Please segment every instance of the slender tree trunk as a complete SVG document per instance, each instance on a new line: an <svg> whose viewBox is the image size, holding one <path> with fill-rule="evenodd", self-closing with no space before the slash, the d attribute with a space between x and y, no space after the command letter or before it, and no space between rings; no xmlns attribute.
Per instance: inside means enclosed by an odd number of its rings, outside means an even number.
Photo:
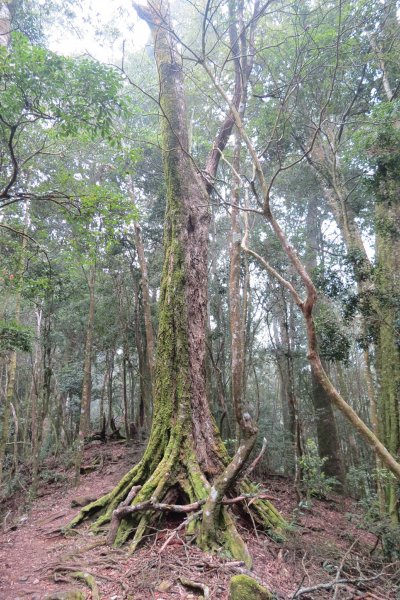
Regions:
<svg viewBox="0 0 400 600"><path fill-rule="evenodd" d="M327 459L324 465L324 471L327 476L334 477L340 482L342 491L345 484L345 476L335 416L332 404L313 369L311 370L312 388L312 397L316 420L319 456ZM317 261L318 233L319 225L318 220L317 199L313 198L309 201L307 215L307 240L308 244L306 260L306 266L311 274L317 266ZM322 305L325 299L321 298L313 311L318 311L318 304Z"/></svg>
<svg viewBox="0 0 400 600"><path fill-rule="evenodd" d="M78 438L75 465L75 485L79 485L80 475L80 470L83 457L85 437L87 436L90 428L90 412L91 396L92 374L92 351L93 333L95 309L95 294L96 266L91 264L88 277L89 299L89 310L84 353L84 364L82 390L81 407Z"/></svg>
<svg viewBox="0 0 400 600"><path fill-rule="evenodd" d="M124 411L124 418L125 434L126 440L129 444L130 438L130 433L129 416L127 394L127 371L126 366L127 360L125 350L122 361L122 396Z"/></svg>
<svg viewBox="0 0 400 600"><path fill-rule="evenodd" d="M42 427L41 410L41 406L43 390L42 355L41 339L43 310L39 309L36 312L36 333L35 354L32 373L31 392L30 391L31 405L31 426L32 444L31 448L32 458L32 476L31 493L34 498L37 492L38 482L40 443L40 431Z"/></svg>
<svg viewBox="0 0 400 600"><path fill-rule="evenodd" d="M19 459L18 461L19 455L18 448L19 426L19 421L17 413L13 403L11 403L11 409L14 425L14 433L13 456L13 462L12 471L17 478L18 474L18 467Z"/></svg>
<svg viewBox="0 0 400 600"><path fill-rule="evenodd" d="M244 387L244 344L245 334L244 317L241 296L241 234L239 217L240 185L237 175L233 175L231 201L231 235L230 258L229 299L231 346L231 380L232 400L238 429L237 444L240 444L240 432L243 419ZM234 150L233 167L236 174L240 169L240 138L236 133Z"/></svg>
<svg viewBox="0 0 400 600"><path fill-rule="evenodd" d="M154 376L154 361L155 357L154 340L153 328L151 314L151 305L149 289L149 283L147 265L144 250L143 242L141 233L141 229L138 223L135 223L135 242L139 263L141 275L142 300L146 339L146 356L148 365L149 383L151 394L151 399L152 401Z"/></svg>
<svg viewBox="0 0 400 600"><path fill-rule="evenodd" d="M115 350L114 348L110 350L108 366L107 391L107 424L108 428L112 429L113 417L113 388L114 370Z"/></svg>
<svg viewBox="0 0 400 600"><path fill-rule="evenodd" d="M102 430L105 417L105 399L107 391L108 383L108 377L109 373L108 369L109 355L109 350L107 350L105 360L103 380L102 385L100 398L99 419L99 430Z"/></svg>
<svg viewBox="0 0 400 600"><path fill-rule="evenodd" d="M122 402L124 410L124 418L125 436L128 443L130 440L130 435L129 416L127 394L127 372L126 367L129 356L128 345L128 318L129 311L125 308L124 301L124 296L126 299L126 291L122 277L118 274L116 281L116 287L118 299L120 331L123 342L122 371Z"/></svg>
<svg viewBox="0 0 400 600"><path fill-rule="evenodd" d="M234 148L232 165L231 218L230 272L229 285L231 348L232 401L240 436L247 435L247 427L244 417L244 407L246 326L247 308L247 280L243 288L243 302L241 298L241 253L240 202L240 191L242 183L239 173L241 169L241 136L235 127L234 132ZM247 91L248 81L253 65L253 56L248 52L247 41L243 20L244 2L240 0L236 4L230 1L229 6L230 18L229 35L235 74L235 95L240 99L238 108L241 119L244 117L247 100Z"/></svg>
<svg viewBox="0 0 400 600"><path fill-rule="evenodd" d="M135 312L134 311L135 334L135 339L138 358L139 376L139 388L138 409L136 412L136 426L142 437L145 437L149 430L150 421L151 393L151 389L149 384L148 363L144 346L144 342L142 332L140 313L140 301L136 276L134 278Z"/></svg>
<svg viewBox="0 0 400 600"><path fill-rule="evenodd" d="M294 341L291 337L291 329L289 325L289 312L290 308L287 304L283 289L281 292L282 296L278 305L278 316L279 336L277 352L278 366L280 374L280 386L285 428L285 465L287 470L290 474L294 474L294 481L297 494L300 500L300 483L301 479L300 460L303 454L302 447L300 415L299 415L294 368L294 364L293 349Z"/></svg>
<svg viewBox="0 0 400 600"><path fill-rule="evenodd" d="M226 369L225 351L226 325L224 318L225 314L222 306L220 288L220 283L216 267L218 252L216 244L217 233L216 230L215 213L211 208L211 231L212 229L211 242L212 245L210 254L212 258L210 268L210 277L211 281L210 285L218 292L214 294L212 307L210 306L208 311L209 317L209 355L215 380L216 394L217 401L214 411L218 416L220 436L224 439L232 439L231 417L226 400L227 396ZM212 335L211 320L211 313L215 321L214 331L218 332L217 336Z"/></svg>

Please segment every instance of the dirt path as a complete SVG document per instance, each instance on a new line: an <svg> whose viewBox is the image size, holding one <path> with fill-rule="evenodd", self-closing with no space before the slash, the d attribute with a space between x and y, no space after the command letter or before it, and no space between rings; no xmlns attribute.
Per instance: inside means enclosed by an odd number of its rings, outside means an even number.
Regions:
<svg viewBox="0 0 400 600"><path fill-rule="evenodd" d="M17 506L17 497L5 509L0 537L0 600L62 600L66 590L81 590L88 600L96 597L86 585L70 576L73 572L80 571L94 576L102 600L170 600L199 597L200 590L187 588L180 582L180 577L201 583L209 588L211 600L226 600L230 577L242 568L227 557L208 556L189 544L178 533L166 547L165 542L179 522L173 517L148 539L147 543L131 557L125 549L112 549L103 545L94 545L105 540L100 536L93 536L87 525L80 526L74 536L60 536L59 529L70 520L78 509L70 507L72 500L83 497L94 498L108 491L139 458L142 447L129 448L116 443L88 448L85 454L85 465L91 464L101 456L101 463L96 470L83 476L79 488L74 488L68 484L67 478L72 479L72 471L64 473L64 480L56 483L43 483L39 496L27 510ZM376 537L360 530L345 517L355 507L348 501L314 502L312 510L297 515L297 529L289 535L284 545L274 542L262 534L243 529L254 559L254 573L267 584L282 599L289 599L300 585L307 586L334 579L341 558L352 544L360 570L370 573L372 567L368 552L374 545ZM400 591L391 575L377 580L371 592L371 586L364 588L363 594L352 586L342 588L336 600L355 598L375 600L394 599ZM284 479L275 479L268 483L268 490L278 499L274 502L290 519L295 507L295 498L292 490ZM320 590L302 598L331 598L333 593ZM48 479L60 472L59 464L54 469L43 472L42 476Z"/></svg>
<svg viewBox="0 0 400 600"><path fill-rule="evenodd" d="M41 600L51 593L60 592L74 588L85 589L85 587L63 580L62 570L58 574L58 582L54 581L54 568L58 565L77 566L76 570L81 570L87 564L97 562L101 563L102 552L100 548L79 555L79 551L93 544L96 540L86 527L81 527L77 532L76 536L66 537L59 535L59 528L70 521L78 509L70 507L72 500L79 498L95 498L111 489L120 478L137 460L140 455L141 448L127 449L122 444L110 444L102 446L94 445L85 451L85 465L90 465L100 458L102 465L98 469L83 476L79 487L75 488L64 481L42 485L38 497L26 511L20 507L9 514L5 520L4 531L0 533L0 600L16 600L20 598L29 598L33 600ZM47 478L51 477L52 472L46 471L41 475ZM64 473L65 477L71 477L71 473ZM69 554L75 554L69 559Z"/></svg>

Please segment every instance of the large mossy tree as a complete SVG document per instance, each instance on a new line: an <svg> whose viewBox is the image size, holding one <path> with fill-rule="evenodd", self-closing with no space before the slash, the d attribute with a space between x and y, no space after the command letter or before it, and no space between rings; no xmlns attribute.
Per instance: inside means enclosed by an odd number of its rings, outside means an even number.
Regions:
<svg viewBox="0 0 400 600"><path fill-rule="evenodd" d="M149 25L153 36L155 57L159 76L160 119L167 198L164 235L164 260L161 284L159 325L155 374L153 422L148 444L143 457L112 491L84 508L69 526L73 526L100 510L100 515L93 525L94 529L113 519L114 531L108 539L116 545L122 544L133 533L133 549L137 546L148 526L158 518L157 504L194 504L200 509L193 520L188 520L188 526L197 536L197 542L204 550L224 546L232 555L250 563L248 552L237 531L232 513L222 502L226 494L254 494L255 490L249 481L237 479L255 443L257 429L246 414L241 420L241 443L234 457L230 461L209 408L206 380L207 254L209 218L209 191L207 182L196 167L190 155L182 63L171 31L168 3L162 1L136 7L137 12ZM273 530L282 530L284 523L282 517L267 500L258 499L250 505L254 519ZM223 149L232 130L233 120L229 114L217 138L207 164L216 170L218 153L216 146ZM122 504L131 506L115 524L116 510ZM208 172L209 180L216 173Z"/></svg>

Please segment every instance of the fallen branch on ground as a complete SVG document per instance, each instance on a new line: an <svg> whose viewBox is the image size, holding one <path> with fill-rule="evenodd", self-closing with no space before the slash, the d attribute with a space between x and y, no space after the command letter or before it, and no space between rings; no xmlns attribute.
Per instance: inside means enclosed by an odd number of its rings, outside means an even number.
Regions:
<svg viewBox="0 0 400 600"><path fill-rule="evenodd" d="M339 585L356 585L365 583L373 581L386 576L386 573L380 573L376 575L368 578L336 579L329 582L318 584L305 588L301 588L293 595L291 600L294 600L305 594L315 591L323 589L327 590Z"/></svg>
<svg viewBox="0 0 400 600"><path fill-rule="evenodd" d="M150 500L132 506L128 506L141 488L141 486L134 486L124 501L114 510L107 538L107 542L110 546L114 543L118 529L119 523L121 520L137 512L150 510L162 512L191 513L197 511L206 503L207 499L184 505L179 505L164 503L160 503ZM276 500L275 498L263 493L255 495L243 495L233 498L224 498L220 503L224 505L233 505L243 501L254 501L260 499Z"/></svg>
<svg viewBox="0 0 400 600"><path fill-rule="evenodd" d="M164 503L158 503L150 500L131 506L121 506L115 510L113 514L120 520L132 514L137 512L150 510L162 512L191 513L202 507L206 503L206 499L185 505L176 505ZM240 502L248 500L271 499L271 496L264 494L260 494L256 495L243 495L233 498L224 498L221 502L222 505L233 505Z"/></svg>

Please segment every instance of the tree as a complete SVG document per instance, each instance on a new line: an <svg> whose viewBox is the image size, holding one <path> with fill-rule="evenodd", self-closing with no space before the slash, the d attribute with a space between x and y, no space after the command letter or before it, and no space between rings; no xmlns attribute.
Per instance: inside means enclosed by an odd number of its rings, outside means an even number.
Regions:
<svg viewBox="0 0 400 600"><path fill-rule="evenodd" d="M248 415L241 414L242 441L234 458L230 461L212 418L207 397L205 376L207 301L208 190L190 156L182 66L170 25L169 6L165 3L135 8L149 25L152 32L160 84L160 104L165 178L167 191L167 204L164 234L164 263L161 285L160 310L155 380L153 423L147 447L142 459L122 480L113 491L85 507L69 525L74 527L84 518L101 509L105 512L96 522L96 527L112 519L109 540L119 545L135 530L133 549L139 543L147 527L155 519L155 510L167 510L170 503L185 500L189 505L174 508L181 513L203 507L202 514L189 526L196 531L199 545L204 548L211 548L218 544L226 547L235 556L250 562L250 557L236 529L232 516L222 503L226 493L231 489L254 445L257 430ZM284 524L283 519L270 503L257 499L250 508L263 524L279 530ZM219 160L219 152L224 148L233 124L230 112L229 122L217 140L209 162L208 177L213 180ZM239 485L242 491L251 492L252 488L248 481Z"/></svg>

